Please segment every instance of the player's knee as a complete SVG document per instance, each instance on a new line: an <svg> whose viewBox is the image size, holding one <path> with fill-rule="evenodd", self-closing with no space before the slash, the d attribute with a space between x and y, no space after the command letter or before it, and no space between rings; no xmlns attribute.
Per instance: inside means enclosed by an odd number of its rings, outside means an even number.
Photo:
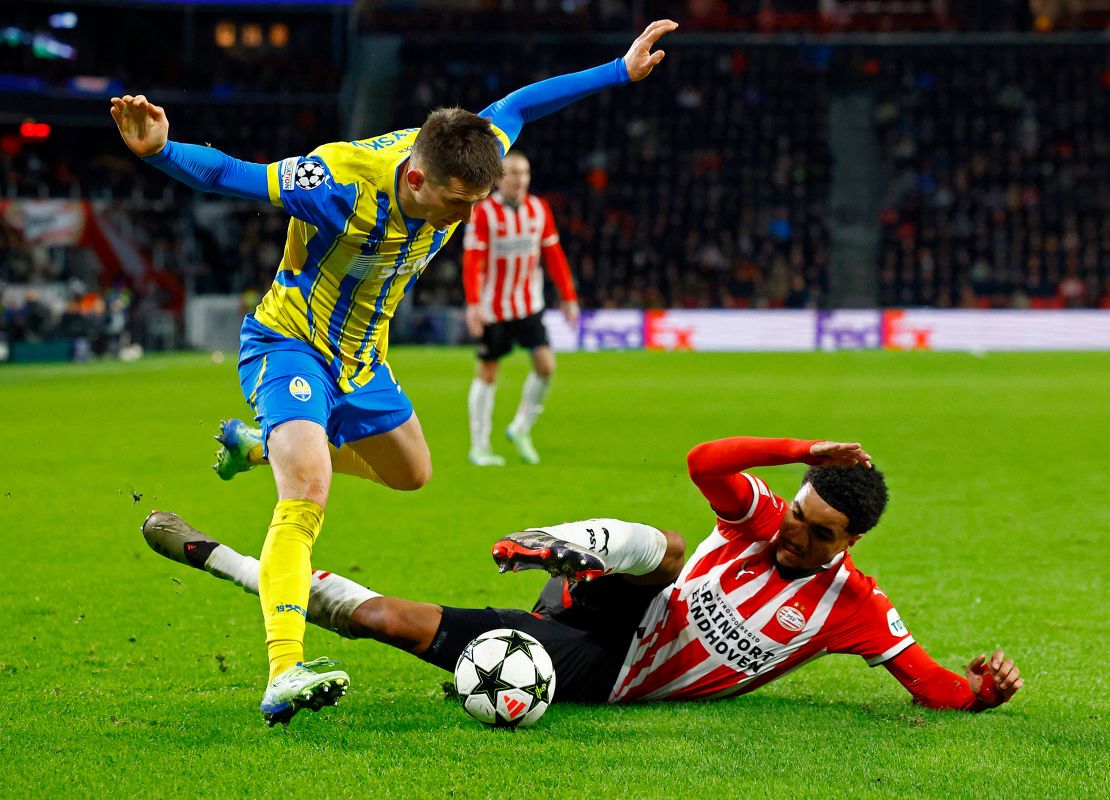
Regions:
<svg viewBox="0 0 1110 800"><path fill-rule="evenodd" d="M438 626L437 616L434 612L436 607L413 603L400 598L381 596L366 601L357 608L351 620L351 633L354 638L371 638L400 649L419 654L427 648Z"/></svg>
<svg viewBox="0 0 1110 800"><path fill-rule="evenodd" d="M394 487L402 491L415 491L421 488L427 484L431 477L431 469L429 465L427 470L407 476L402 486Z"/></svg>
<svg viewBox="0 0 1110 800"><path fill-rule="evenodd" d="M548 350L545 349L534 352L533 357L533 368L537 375L545 380L551 378L555 370L555 360L553 354Z"/></svg>
<svg viewBox="0 0 1110 800"><path fill-rule="evenodd" d="M410 644L411 638L406 635L408 633L400 606L400 602L395 598L382 596L372 598L361 604L356 610L352 618L351 631L356 638L371 638L407 650L406 644Z"/></svg>
<svg viewBox="0 0 1110 800"><path fill-rule="evenodd" d="M479 361L477 372L477 377L487 384L493 384L496 382L498 370L498 362Z"/></svg>
<svg viewBox="0 0 1110 800"><path fill-rule="evenodd" d="M414 491L419 489L426 485L431 478L432 474L432 468L430 460L424 464L415 467L404 474L393 477L388 483L391 488L401 491Z"/></svg>
<svg viewBox="0 0 1110 800"><path fill-rule="evenodd" d="M322 508L326 506L331 481L317 477L304 477L299 479L283 480L279 492L282 499L300 499L312 501Z"/></svg>

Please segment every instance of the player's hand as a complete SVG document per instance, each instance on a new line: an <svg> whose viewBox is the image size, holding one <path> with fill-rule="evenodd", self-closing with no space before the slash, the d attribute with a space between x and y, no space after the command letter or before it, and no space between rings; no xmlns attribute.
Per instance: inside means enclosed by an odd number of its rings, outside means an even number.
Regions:
<svg viewBox="0 0 1110 800"><path fill-rule="evenodd" d="M480 305L475 304L466 306L465 315L465 322L468 332L472 338L477 339L481 337L484 331L485 326Z"/></svg>
<svg viewBox="0 0 1110 800"><path fill-rule="evenodd" d="M810 453L813 458L811 464L819 466L827 466L848 467L862 464L869 468L872 467L871 458L859 443L847 443L824 441L820 441L811 446Z"/></svg>
<svg viewBox="0 0 1110 800"><path fill-rule="evenodd" d="M127 147L139 157L148 157L156 154L164 148L168 138L169 123L163 108L149 102L144 95L126 95L121 98L111 97L112 108L111 114Z"/></svg>
<svg viewBox="0 0 1110 800"><path fill-rule="evenodd" d="M572 326L576 326L579 318L580 312L579 304L575 301L563 301L561 304L561 311L568 325Z"/></svg>
<svg viewBox="0 0 1110 800"><path fill-rule="evenodd" d="M644 79L651 73L652 69L660 63L666 54L661 49L653 53L651 49L658 40L665 34L677 29L678 24L670 20L656 20L648 25L644 31L633 43L624 57L624 62L631 81L636 82Z"/></svg>
<svg viewBox="0 0 1110 800"><path fill-rule="evenodd" d="M996 650L989 659L984 655L980 655L969 663L966 673L970 688L979 700L989 706L996 706L1009 701L1015 693L1023 687L1024 681L1012 659L1007 658L1002 650Z"/></svg>

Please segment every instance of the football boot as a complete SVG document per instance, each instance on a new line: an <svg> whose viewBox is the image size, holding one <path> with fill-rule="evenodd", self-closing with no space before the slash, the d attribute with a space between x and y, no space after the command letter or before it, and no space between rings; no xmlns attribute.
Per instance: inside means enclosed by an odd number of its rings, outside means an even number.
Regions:
<svg viewBox="0 0 1110 800"><path fill-rule="evenodd" d="M542 569L555 577L564 577L572 581L591 581L605 574L606 567L602 559L593 551L554 537L540 530L527 530L508 535L495 543L492 548L492 556L501 573L510 571L517 572L528 569Z"/></svg>
<svg viewBox="0 0 1110 800"><path fill-rule="evenodd" d="M220 428L215 437L221 446L216 453L216 462L213 467L219 477L226 481L232 479L236 474L250 470L254 465L250 464L249 455L254 448L263 444L260 430L251 427L240 419L221 420Z"/></svg>

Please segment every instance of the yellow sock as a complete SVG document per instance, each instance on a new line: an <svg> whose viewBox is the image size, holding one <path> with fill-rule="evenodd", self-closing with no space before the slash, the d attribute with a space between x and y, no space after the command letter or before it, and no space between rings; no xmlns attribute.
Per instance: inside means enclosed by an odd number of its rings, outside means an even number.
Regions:
<svg viewBox="0 0 1110 800"><path fill-rule="evenodd" d="M324 511L317 503L307 500L280 500L277 505L260 557L259 591L265 624L270 680L304 659L303 644L311 579L311 550L322 526Z"/></svg>
<svg viewBox="0 0 1110 800"><path fill-rule="evenodd" d="M384 485L384 482L367 461L362 458L349 447L345 446L338 449L329 443L333 471L345 474L352 475Z"/></svg>

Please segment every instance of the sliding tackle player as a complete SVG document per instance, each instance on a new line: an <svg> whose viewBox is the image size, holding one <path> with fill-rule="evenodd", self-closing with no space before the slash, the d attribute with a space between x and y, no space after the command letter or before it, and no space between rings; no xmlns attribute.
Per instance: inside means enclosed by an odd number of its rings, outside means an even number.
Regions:
<svg viewBox="0 0 1110 800"><path fill-rule="evenodd" d="M923 707L977 712L1003 704L1024 686L1019 670L1001 650L972 659L962 676L942 667L916 642L887 595L853 564L849 551L879 520L888 500L885 480L860 445L825 441L739 437L700 444L688 454L689 473L717 516L714 529L687 560L683 538L677 533L613 519L596 519L522 531L494 543L493 556L503 571L541 566L553 574L533 609L454 608L380 595L336 574L314 572L308 620L351 638L373 638L450 671L471 639L493 628L516 628L536 637L550 653L557 676L559 701L616 702L714 699L747 693L829 653L855 655L871 667L882 665ZM144 524L143 533L152 549L236 584L257 592L258 562L196 531L175 515L155 511ZM799 462L810 465L792 502L783 500L746 469Z"/></svg>

